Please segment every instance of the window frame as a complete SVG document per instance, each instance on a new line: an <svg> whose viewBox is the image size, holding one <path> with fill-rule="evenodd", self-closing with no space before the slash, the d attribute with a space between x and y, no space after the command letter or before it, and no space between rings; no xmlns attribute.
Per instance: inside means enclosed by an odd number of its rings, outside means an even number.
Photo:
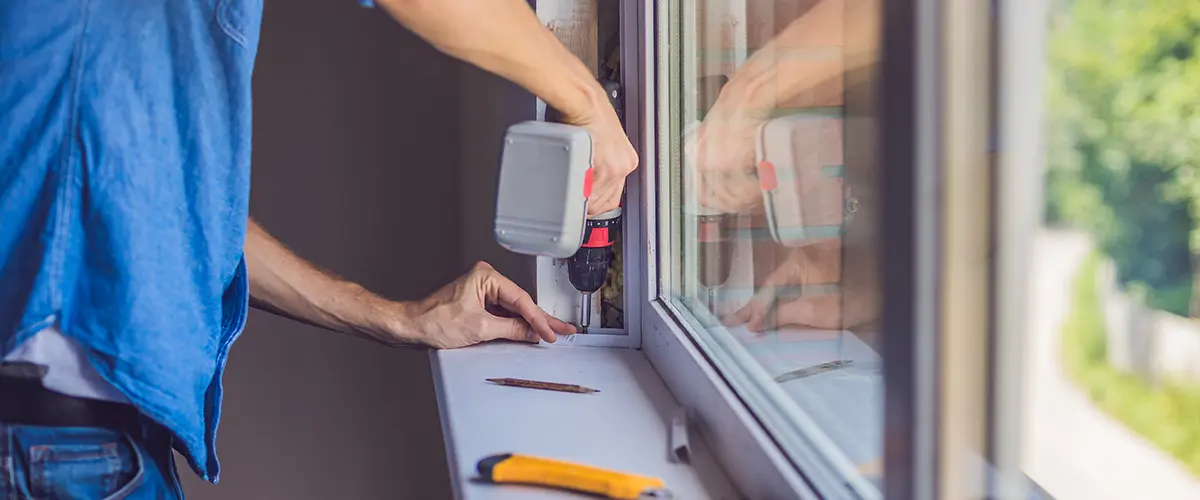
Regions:
<svg viewBox="0 0 1200 500"><path fill-rule="evenodd" d="M626 265L626 295L635 287L641 298L634 320L626 310L626 326L631 330L639 330L640 348L681 405L687 408L692 429L703 435L712 452L744 495L751 498L815 497L816 493L746 407L659 297L660 248L670 248L670 231L660 230L661 213L658 197L660 164L666 156L665 139L669 134L659 134L661 107L670 101L661 97L670 95L669 82L658 79L659 55L659 38L669 36L666 1L622 1L623 84L626 90L627 131L639 152L641 166L628 180L626 213L635 216L637 223L627 218L626 237L637 232L641 239L635 253L642 254L636 266Z"/></svg>
<svg viewBox="0 0 1200 500"><path fill-rule="evenodd" d="M639 133L641 166L629 185L640 184L640 202L632 212L640 213L645 252L640 280L628 274L626 284L641 281L640 292L645 294L639 323L642 337L641 348L682 405L691 409L696 425L730 476L750 498L814 497L839 498L848 486L856 493L851 498L874 498L864 484L849 486L844 481L856 477L849 462L830 464L828 457L841 455L829 452L832 443L822 441L823 434L810 420L799 424L808 443L792 443L792 458L764 427L762 418L778 418L784 414L776 411L771 415L755 415L743 398L753 398L760 407L791 403L783 394L765 394L764 388L772 385L747 379L745 369L721 370L717 367L739 364L730 358L730 350L717 347L736 341L706 332L689 332L688 324L696 324L699 319L660 297L665 289L659 271L666 255L673 247L672 216L669 210L669 171L659 166L671 164L671 121L668 117L675 102L670 78L657 71L669 64L669 54L660 54L660 39L674 42L668 9L679 8L680 1L658 0L654 2L637 2L639 37L633 44L628 36L625 44L640 46L636 75L630 70L633 59L625 59L626 97L640 105L640 121Z"/></svg>
<svg viewBox="0 0 1200 500"><path fill-rule="evenodd" d="M996 241L995 246L993 308L1005 314L996 314L992 320L990 390L989 458L998 471L998 496L1002 498L1052 497L1022 470L1023 415L1027 380L1025 347L1029 333L1030 306L1028 297L1032 290L1033 246L1042 218L1043 205L1028 200L1044 201L1045 147L1042 139L1045 95L1044 80L1047 67L1048 1L1038 0L1016 2L992 0L993 87L992 132L995 138L989 149L993 152L994 184L992 216Z"/></svg>
<svg viewBox="0 0 1200 500"><path fill-rule="evenodd" d="M621 348L640 349L642 342L640 325L645 297L642 287L632 284L639 283L646 274L646 264L651 257L645 251L642 212L635 202L642 183L640 175L629 175L626 182L625 199L621 220L621 242L624 281L623 302L624 329L593 326L586 335L560 335L560 341L547 346ZM641 46L637 33L639 10L637 0L619 0L617 22L619 26L622 68L620 85L625 94L623 100L626 134L639 156L644 156L642 108L640 97L644 93L639 80L640 70L627 62L641 60ZM538 255L535 259L536 303L552 315L570 321L578 317L579 294L568 282L566 270L559 259ZM543 24L574 22L570 15L578 2L527 0ZM545 121L546 102L534 96L534 119ZM600 24L599 17L590 20Z"/></svg>
<svg viewBox="0 0 1200 500"><path fill-rule="evenodd" d="M938 361L941 300L937 251L942 223L936 191L940 188L940 134L931 134L918 143L918 130L933 131L939 124L941 74L934 71L942 60L937 37L946 36L939 16L943 0L892 0L880 2L883 56L878 79L890 82L881 92L879 156L896 159L880 172L880 239L891 242L880 263L884 286L881 331L885 331L885 378L884 483L879 493L890 498L933 498L939 489L939 433L932 416L939 413ZM664 203L667 172L659 166L669 164L671 82L657 71L668 62L660 50L671 40L670 11L679 1L657 0L651 2L625 1L622 5L626 105L639 129L629 131L641 156L641 168L630 179L628 213L638 218L638 226L627 224L625 235L640 231L639 266L626 268L626 294L634 283L640 283L641 307L626 309L640 315L640 322L626 318L626 326L638 325L641 340L638 344L681 405L690 409L692 421L732 480L749 498L855 498L874 497L845 484L840 476L812 455L822 451L810 444L791 457L744 398L763 396L737 371L721 371L720 351L702 344L717 340L689 331L688 313L661 299L664 284L659 281L664 252L672 248L671 217ZM807 437L821 436L819 428Z"/></svg>
<svg viewBox="0 0 1200 500"><path fill-rule="evenodd" d="M1036 74L1016 73L1018 52L1003 51L1029 34L1014 21L1032 10L1000 1L999 23L948 0L876 0L880 14L880 59L871 89L878 101L868 113L876 124L877 158L887 158L887 168L877 168L879 267L884 365L884 481L879 493L888 498L954 498L967 491L990 487L991 481L974 471L980 454L1000 467L1002 497L1013 499L1022 488L1015 446L998 445L1019 428L998 414L1012 415L1021 344L1007 333L1021 328L1024 311L1014 285L1026 275L1028 251L1017 244L1035 216L1033 209L1010 214L995 207L1020 199L1020 190L1040 186L1029 171L1017 176L1000 175L998 164L1012 168L1036 154L1035 117L1004 104L993 118L969 115L983 99L1013 100L1037 90ZM874 498L859 485L846 485L846 464L828 464L819 428L801 422L807 443L790 442L767 429L775 415L759 415L750 408L779 406L778 397L742 369L727 369L737 357L717 344L733 340L689 329L702 320L666 301L660 271L673 244L668 172L660 166L671 164L672 82L662 72L671 70L664 47L681 45L672 35L670 14L686 0L622 0L619 9L626 130L641 159L641 167L628 178L624 218L625 329L569 336L564 345L641 349L680 404L689 409L691 423L743 494L751 498ZM999 127L1005 140L1024 140L1021 154L979 167L990 127ZM1000 89L987 87L991 63L1001 66ZM978 187L963 181L965 173L986 172ZM980 254L979 235L983 234L985 254L995 248L997 257ZM539 258L538 282L549 273ZM993 395L991 400L969 394L973 389ZM1029 44L1019 46L1022 58L1031 56ZM989 198L982 211L973 195ZM943 333L967 330L966 339Z"/></svg>

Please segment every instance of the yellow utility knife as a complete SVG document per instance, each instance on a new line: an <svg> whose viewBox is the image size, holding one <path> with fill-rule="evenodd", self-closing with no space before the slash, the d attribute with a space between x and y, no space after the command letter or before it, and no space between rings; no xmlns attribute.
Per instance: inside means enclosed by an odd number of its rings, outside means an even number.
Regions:
<svg viewBox="0 0 1200 500"><path fill-rule="evenodd" d="M568 462L516 454L499 454L483 458L477 464L477 469L482 478L490 482L535 485L570 490L604 496L608 498L633 500L671 498L671 494L661 479L614 471Z"/></svg>

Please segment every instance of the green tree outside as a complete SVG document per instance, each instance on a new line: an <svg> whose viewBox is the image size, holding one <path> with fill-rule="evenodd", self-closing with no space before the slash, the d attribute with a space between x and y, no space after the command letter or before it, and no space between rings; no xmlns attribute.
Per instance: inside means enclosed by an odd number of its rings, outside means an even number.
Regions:
<svg viewBox="0 0 1200 500"><path fill-rule="evenodd" d="M1117 263L1119 281L1130 289L1143 291L1151 306L1183 315L1200 316L1200 294L1192 293L1200 282L1200 113L1200 0L1061 0L1052 8L1047 87L1049 112L1047 127L1047 218L1051 223L1069 225L1088 231Z"/></svg>

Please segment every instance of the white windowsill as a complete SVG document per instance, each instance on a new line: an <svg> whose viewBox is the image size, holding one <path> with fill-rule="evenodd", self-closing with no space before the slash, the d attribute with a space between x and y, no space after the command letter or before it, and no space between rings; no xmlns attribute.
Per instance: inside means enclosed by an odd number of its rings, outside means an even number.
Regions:
<svg viewBox="0 0 1200 500"><path fill-rule="evenodd" d="M594 498L561 491L516 485L492 485L477 480L476 461L497 453L519 453L582 463L621 471L659 477L677 498L702 500L739 498L696 433L690 435L691 464L672 463L669 459L670 422L678 404L641 351L621 348L558 346L493 343L461 349L430 352L455 498L471 500ZM485 382L485 378L519 378L577 384L602 391L594 394L577 394L501 386Z"/></svg>
<svg viewBox="0 0 1200 500"><path fill-rule="evenodd" d="M741 344L772 378L797 370L840 359L853 362L849 366L803 378L787 380L778 385L842 454L854 464L859 472L877 470L883 455L884 381L882 371L882 358L868 345L850 331L836 332L787 328L762 334L753 333L740 326L728 328L730 335L740 339ZM876 473L868 473L869 479L879 485L882 478Z"/></svg>

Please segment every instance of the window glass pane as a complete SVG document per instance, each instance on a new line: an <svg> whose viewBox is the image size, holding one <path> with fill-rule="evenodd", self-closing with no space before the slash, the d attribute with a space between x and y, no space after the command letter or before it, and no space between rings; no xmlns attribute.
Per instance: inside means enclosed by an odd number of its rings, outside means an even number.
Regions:
<svg viewBox="0 0 1200 500"><path fill-rule="evenodd" d="M882 450L882 384L876 334L879 305L873 252L877 244L873 220L875 157L873 78L878 50L877 3L861 0L689 0L665 3L670 25L659 77L669 84L660 90L667 125L661 186L662 295L806 475L834 478L842 492L848 483L866 497L878 495Z"/></svg>
<svg viewBox="0 0 1200 500"><path fill-rule="evenodd" d="M1022 468L1056 499L1200 498L1200 280L1200 60L1200 8L1195 1L1047 0L1049 10L1042 116L1045 129L1044 221L1032 245L1030 327L1026 341Z"/></svg>

